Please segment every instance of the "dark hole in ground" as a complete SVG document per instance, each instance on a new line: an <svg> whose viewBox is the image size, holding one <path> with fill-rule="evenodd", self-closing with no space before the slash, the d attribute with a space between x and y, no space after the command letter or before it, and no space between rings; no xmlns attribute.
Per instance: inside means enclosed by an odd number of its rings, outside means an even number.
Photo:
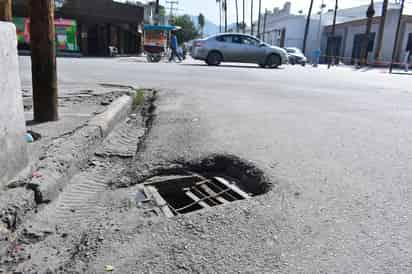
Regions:
<svg viewBox="0 0 412 274"><path fill-rule="evenodd" d="M270 184L266 179L262 171L258 169L250 163L233 156L213 156L196 162L186 163L180 163L181 168L175 168L172 170L164 170L160 171L154 176L144 182L144 189L147 194L161 211L168 217L226 204L241 200L248 199L266 193L270 188Z"/></svg>

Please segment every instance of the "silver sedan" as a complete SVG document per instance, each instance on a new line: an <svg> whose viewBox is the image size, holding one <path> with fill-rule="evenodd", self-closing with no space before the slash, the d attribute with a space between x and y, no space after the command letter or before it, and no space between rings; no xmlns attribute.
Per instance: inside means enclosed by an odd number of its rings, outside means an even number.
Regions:
<svg viewBox="0 0 412 274"><path fill-rule="evenodd" d="M234 33L226 33L208 37L204 39L197 40L193 42L192 55L193 59L204 60L209 65L216 66L223 62L255 63L262 67L274 68L286 63L288 60L288 54L284 49L274 46L269 45L261 41L257 38L249 35Z"/></svg>

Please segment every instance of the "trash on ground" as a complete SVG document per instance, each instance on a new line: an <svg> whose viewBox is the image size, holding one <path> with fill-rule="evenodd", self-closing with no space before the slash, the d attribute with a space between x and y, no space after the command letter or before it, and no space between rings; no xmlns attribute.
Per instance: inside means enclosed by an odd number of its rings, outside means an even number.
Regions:
<svg viewBox="0 0 412 274"><path fill-rule="evenodd" d="M36 141L40 139L41 139L42 135L41 137L41 134L38 133L31 130L28 130L27 133L31 134L34 139L34 141Z"/></svg>
<svg viewBox="0 0 412 274"><path fill-rule="evenodd" d="M30 130L28 130L25 136L26 142L28 143L32 143L40 139L41 139L41 134L35 132Z"/></svg>
<svg viewBox="0 0 412 274"><path fill-rule="evenodd" d="M114 269L114 267L110 265L107 265L104 267L105 271L110 272L112 272Z"/></svg>
<svg viewBox="0 0 412 274"><path fill-rule="evenodd" d="M36 171L35 170L32 174L32 177L35 178L39 178L43 176L43 175Z"/></svg>
<svg viewBox="0 0 412 274"><path fill-rule="evenodd" d="M33 143L34 142L34 138L33 137L30 133L26 133L25 138L27 143Z"/></svg>

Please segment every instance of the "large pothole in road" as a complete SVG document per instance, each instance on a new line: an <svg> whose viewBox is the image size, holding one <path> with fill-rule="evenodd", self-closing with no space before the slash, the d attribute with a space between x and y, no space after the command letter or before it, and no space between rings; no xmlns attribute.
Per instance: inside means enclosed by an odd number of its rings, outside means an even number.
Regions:
<svg viewBox="0 0 412 274"><path fill-rule="evenodd" d="M144 181L139 191L136 196L137 205L148 209L147 203L154 207L157 215L161 214L170 217L195 211L214 207L232 203L240 200L244 200L266 193L270 188L270 184L266 179L262 171L257 168L250 163L233 156L225 156L217 155L193 163L180 163L179 168L167 169L161 171L157 174Z"/></svg>

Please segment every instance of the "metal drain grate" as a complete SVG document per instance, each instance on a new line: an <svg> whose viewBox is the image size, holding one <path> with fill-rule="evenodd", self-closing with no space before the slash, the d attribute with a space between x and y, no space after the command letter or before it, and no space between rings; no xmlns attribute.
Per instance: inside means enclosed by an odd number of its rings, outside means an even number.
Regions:
<svg viewBox="0 0 412 274"><path fill-rule="evenodd" d="M196 175L184 176L175 175L155 177L147 181L143 186L144 195L158 207L165 216L170 217L212 207L250 198L252 195L244 191L239 184L232 179L221 177L215 177L207 178L201 175L195 174Z"/></svg>

